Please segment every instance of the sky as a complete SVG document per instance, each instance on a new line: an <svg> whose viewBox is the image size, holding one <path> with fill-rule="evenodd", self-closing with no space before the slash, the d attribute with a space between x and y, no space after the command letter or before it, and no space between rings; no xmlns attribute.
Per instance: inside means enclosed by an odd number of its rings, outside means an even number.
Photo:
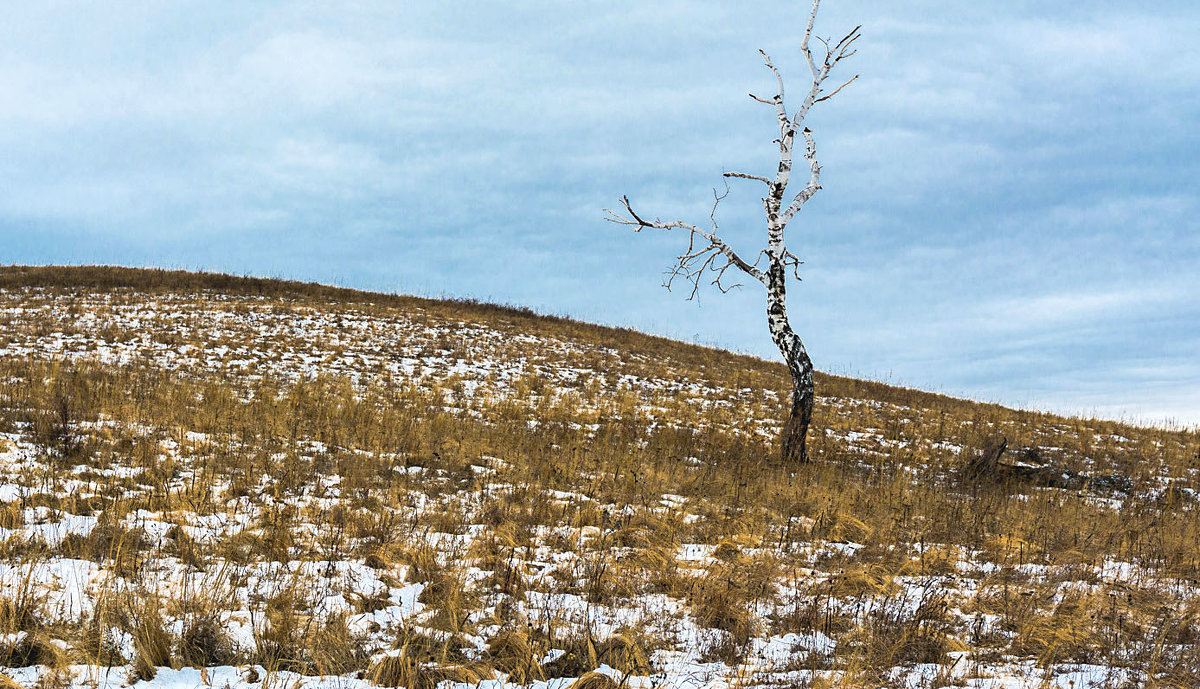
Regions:
<svg viewBox="0 0 1200 689"><path fill-rule="evenodd" d="M707 223L713 192L728 169L768 175L777 163L774 113L746 94L772 95L774 83L756 51L767 50L781 70L793 105L807 87L807 69L799 50L808 8L804 2L547 2L198 2L185 0L94 3L56 0L7 6L0 24L0 263L161 266L302 279L391 292L486 299L778 359L765 328L764 289L753 283L731 294L663 290L661 273L686 246L679 233L632 231L603 221L603 211L627 193L644 215ZM861 78L809 114L823 168L822 189L788 227L788 246L806 262L789 293L790 316L819 369L1027 408L1167 425L1200 425L1200 40L1200 5L1189 0L1141 2L824 0L815 33L834 38L861 23L859 50L834 76ZM737 182L716 215L722 237L752 257L765 243L760 188Z"/></svg>

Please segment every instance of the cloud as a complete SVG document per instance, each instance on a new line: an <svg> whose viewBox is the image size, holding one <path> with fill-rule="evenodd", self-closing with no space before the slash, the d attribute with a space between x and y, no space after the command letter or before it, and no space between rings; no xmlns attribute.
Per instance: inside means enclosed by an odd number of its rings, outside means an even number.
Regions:
<svg viewBox="0 0 1200 689"><path fill-rule="evenodd" d="M1088 323L1121 315L1128 315L1133 309L1143 316L1147 309L1168 310L1188 293L1179 286L1162 286L1147 289L1111 290L1096 292L1055 293L1023 298L1003 298L979 307L978 311L999 329L1012 329L1033 330L1052 325Z"/></svg>
<svg viewBox="0 0 1200 689"><path fill-rule="evenodd" d="M755 11L720 3L323 3L281 1L231 4L160 2L13 6L0 32L0 260L164 264L338 281L359 286L486 297L775 356L762 324L761 291L703 295L699 306L660 289L661 271L680 249L681 236L624 233L602 223L600 210L628 192L647 213L704 221L722 170L771 170L773 113L744 94L772 87L754 49L771 51L796 99L805 68L796 51L803 19L793 4L769 2ZM1200 303L1190 286L1200 259L1199 157L1200 11L1190 3L1079 8L1041 3L870 2L823 7L819 26L829 34L863 23L865 34L851 68L863 78L813 114L826 185L792 227L791 246L808 262L790 300L797 324L822 368L892 373L895 380L991 399L1068 409L1194 414L1199 367L1187 352L1200 336ZM737 184L719 214L723 234L749 254L762 239L760 190Z"/></svg>

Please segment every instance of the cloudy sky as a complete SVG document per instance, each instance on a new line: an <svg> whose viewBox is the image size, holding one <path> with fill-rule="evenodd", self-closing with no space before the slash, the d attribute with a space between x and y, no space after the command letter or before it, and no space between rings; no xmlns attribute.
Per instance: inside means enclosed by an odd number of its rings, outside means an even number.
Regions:
<svg viewBox="0 0 1200 689"><path fill-rule="evenodd" d="M802 2L278 2L228 3L148 0L121 3L49 2L12 4L0 25L0 263L103 263L175 267L305 279L387 291L477 297L769 356L761 287L726 295L705 291L696 304L660 288L661 279L684 236L640 233L603 223L602 209L627 193L646 214L701 222L723 170L769 171L774 162L772 111L746 95L773 92L756 50L769 51L796 95L802 92L805 67L798 50L806 12ZM807 262L791 297L792 319L821 369L1026 407L1158 422L1200 423L1200 47L1200 6L1190 0L1141 2L825 0L817 33L833 36L862 23L861 48L842 73L862 78L812 114L826 186L790 227L790 247ZM735 184L718 217L727 240L752 256L764 239L758 188Z"/></svg>

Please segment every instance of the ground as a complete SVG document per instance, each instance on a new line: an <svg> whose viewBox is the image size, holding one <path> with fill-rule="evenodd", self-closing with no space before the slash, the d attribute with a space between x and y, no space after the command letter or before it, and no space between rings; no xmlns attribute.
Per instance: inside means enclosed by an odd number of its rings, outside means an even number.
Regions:
<svg viewBox="0 0 1200 689"><path fill-rule="evenodd" d="M367 294L299 284L153 271L77 269L0 269L0 663L20 686L379 685L429 689L444 681L470 686L603 684L592 671L636 687L819 686L1193 686L1200 682L1200 522L1196 515L1200 438L1195 432L1020 411L835 376L820 376L809 465L780 466L775 446L790 380L780 363L490 305Z"/></svg>

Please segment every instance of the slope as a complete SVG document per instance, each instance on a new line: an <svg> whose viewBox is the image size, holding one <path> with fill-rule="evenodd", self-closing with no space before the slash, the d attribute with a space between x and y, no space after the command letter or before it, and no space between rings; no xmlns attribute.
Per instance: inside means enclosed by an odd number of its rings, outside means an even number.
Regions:
<svg viewBox="0 0 1200 689"><path fill-rule="evenodd" d="M1200 441L1194 433L1020 411L841 377L821 376L810 466L786 467L770 461L788 380L782 365L635 333L491 305L375 294L308 284L167 271L84 267L0 269L0 660L18 682L193 682L185 667L204 668L209 681L320 681L431 688L440 681L564 684L594 669L634 686L995 684L1169 682L1187 685L1200 680L1200 547L1195 508Z"/></svg>

